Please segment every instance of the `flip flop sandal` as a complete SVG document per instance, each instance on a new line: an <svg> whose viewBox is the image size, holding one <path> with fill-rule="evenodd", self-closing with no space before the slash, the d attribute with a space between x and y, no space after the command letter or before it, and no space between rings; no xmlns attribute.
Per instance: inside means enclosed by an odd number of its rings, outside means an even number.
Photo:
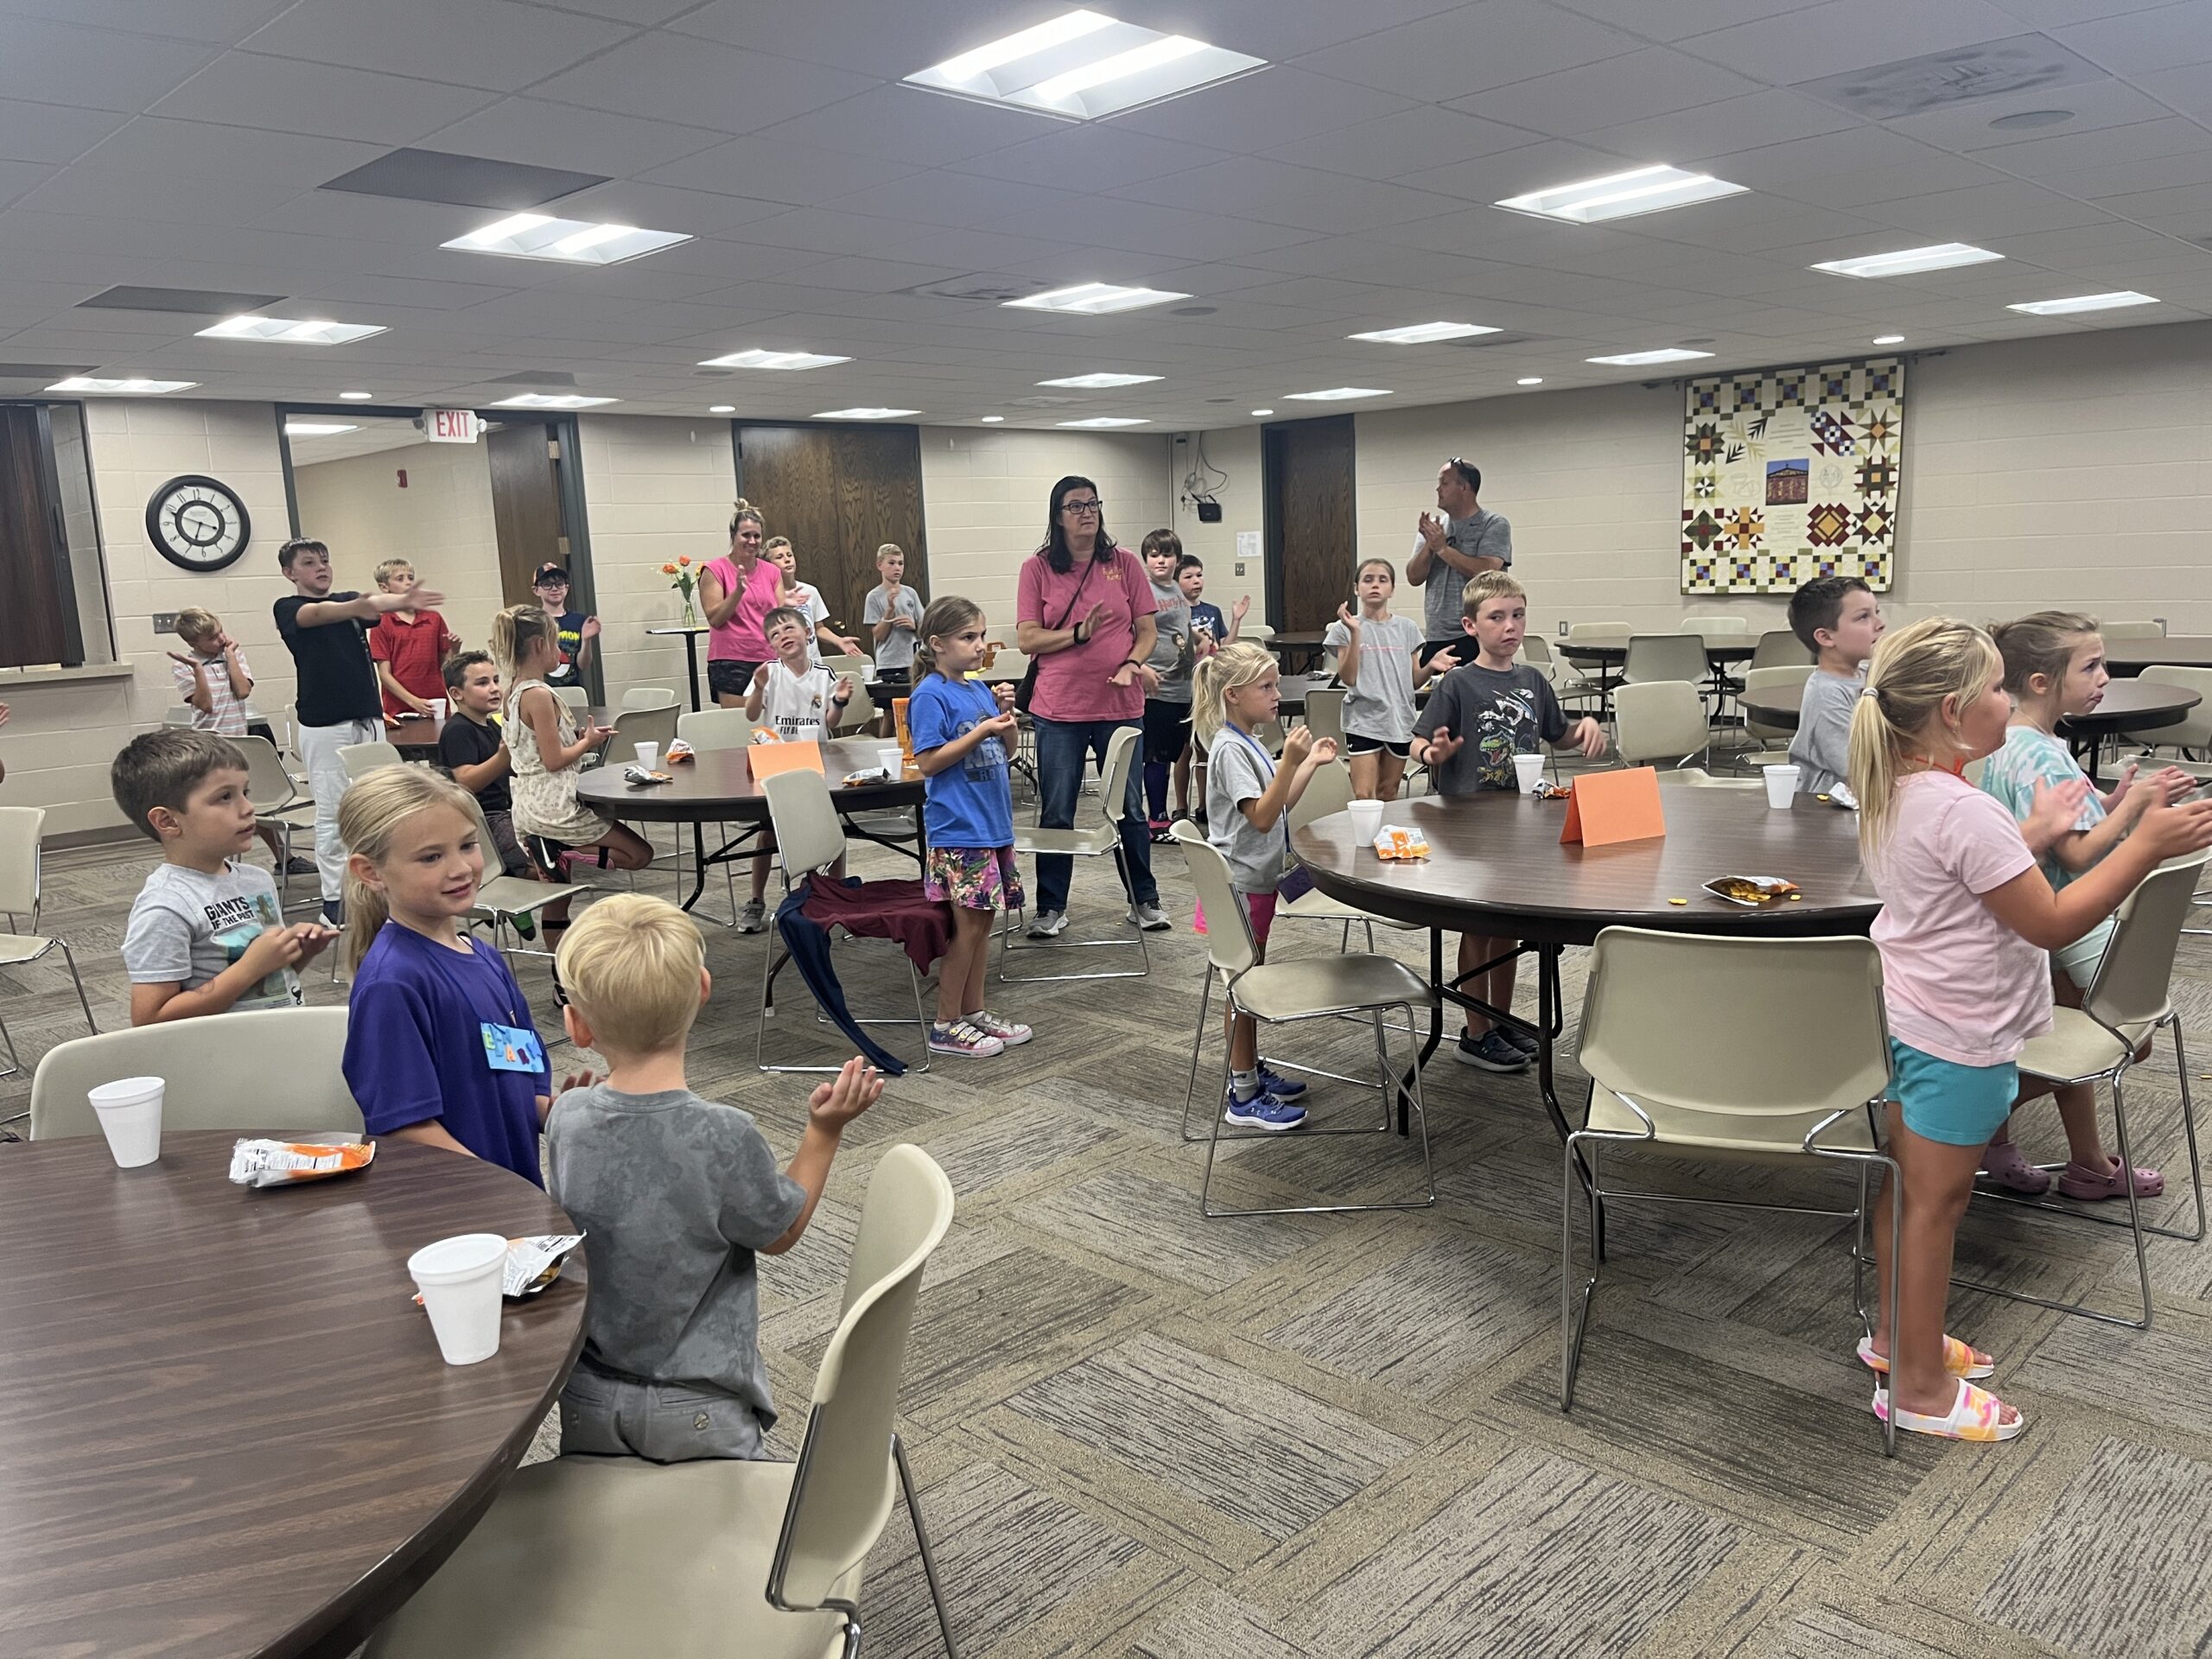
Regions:
<svg viewBox="0 0 2212 1659"><path fill-rule="evenodd" d="M2024 1414L2017 1415L2011 1423L2003 1422L1999 1415L2005 1404L1995 1395L1960 1379L1952 1408L1947 1415L1938 1416L1897 1409L1895 1426L1901 1430L1955 1440L1995 1442L2012 1439L2024 1431L2028 1421ZM1890 1409L1887 1389L1877 1386L1871 1408L1878 1420L1887 1421Z"/></svg>
<svg viewBox="0 0 2212 1659"><path fill-rule="evenodd" d="M1983 1363L1976 1360L1971 1345L1946 1334L1944 1351L1945 1370L1954 1377L1978 1380L1993 1376L1996 1369L1995 1361ZM1856 1350L1858 1358L1879 1376L1887 1376L1890 1368L1889 1360L1873 1349L1871 1338L1862 1338Z"/></svg>

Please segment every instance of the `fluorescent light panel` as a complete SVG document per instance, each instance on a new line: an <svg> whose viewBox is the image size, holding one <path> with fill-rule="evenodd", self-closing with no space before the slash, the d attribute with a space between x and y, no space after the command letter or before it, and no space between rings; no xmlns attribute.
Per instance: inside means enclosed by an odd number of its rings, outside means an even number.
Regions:
<svg viewBox="0 0 2212 1659"><path fill-rule="evenodd" d="M1393 395L1389 390L1345 386L1287 395L1288 401L1335 401Z"/></svg>
<svg viewBox="0 0 2212 1659"><path fill-rule="evenodd" d="M709 412L712 414L721 415L728 415L735 413L735 406L725 404L709 406Z"/></svg>
<svg viewBox="0 0 2212 1659"><path fill-rule="evenodd" d="M1058 427L1074 429L1103 429L1128 427L1149 423L1146 418L1103 416L1058 423Z"/></svg>
<svg viewBox="0 0 2212 1659"><path fill-rule="evenodd" d="M1431 343L1501 332L1497 327L1463 323L1438 321L1356 334L1346 337L1353 340L1398 344Z"/></svg>
<svg viewBox="0 0 2212 1659"><path fill-rule="evenodd" d="M599 266L622 263L693 239L689 234L653 231L622 224L567 219L533 213L521 213L440 245L442 248L506 257Z"/></svg>
<svg viewBox="0 0 2212 1659"><path fill-rule="evenodd" d="M1006 418L1002 416L995 415L989 415L979 417L980 423L1002 423Z"/></svg>
<svg viewBox="0 0 2212 1659"><path fill-rule="evenodd" d="M921 414L921 410L911 409L866 406L817 412L811 418L823 419L866 420L891 419L911 416Z"/></svg>
<svg viewBox="0 0 2212 1659"><path fill-rule="evenodd" d="M906 77L906 84L954 96L1019 107L1071 119L1090 120L1180 94L1263 67L1264 60L1179 35L1171 35L1079 9L1049 22L988 43Z"/></svg>
<svg viewBox="0 0 2212 1659"><path fill-rule="evenodd" d="M1100 372L1076 376L1045 380L1036 383L1039 386L1093 389L1107 389L1157 381L1164 378L1158 375Z"/></svg>
<svg viewBox="0 0 2212 1659"><path fill-rule="evenodd" d="M1663 164L1656 164L1500 200L1493 204L1499 208L1573 224L1587 224L1676 208L1746 192L1747 188L1708 175Z"/></svg>
<svg viewBox="0 0 2212 1659"><path fill-rule="evenodd" d="M588 396L577 394L553 394L531 392L520 394L499 401L491 407L547 410L575 410L607 404L619 400L612 397Z"/></svg>
<svg viewBox="0 0 2212 1659"><path fill-rule="evenodd" d="M1522 386L1532 386L1544 384L1541 377L1524 377L1516 379L1516 385Z"/></svg>
<svg viewBox="0 0 2212 1659"><path fill-rule="evenodd" d="M1708 352L1683 348L1661 348L1652 350L1588 358L1587 361L1593 364L1623 366L1637 366L1708 358L1714 354Z"/></svg>
<svg viewBox="0 0 2212 1659"><path fill-rule="evenodd" d="M1004 302L1004 308L1023 308L1074 315L1097 315L1135 309L1192 297L1186 293L1090 282Z"/></svg>
<svg viewBox="0 0 2212 1659"><path fill-rule="evenodd" d="M106 377L79 375L67 377L45 388L48 392L68 392L100 395L159 395L194 388L198 383L133 377Z"/></svg>
<svg viewBox="0 0 2212 1659"><path fill-rule="evenodd" d="M352 343L387 331L385 326L340 323L326 320L297 320L249 315L231 317L196 333L199 337L245 340L271 343L292 343L321 345Z"/></svg>
<svg viewBox="0 0 2212 1659"><path fill-rule="evenodd" d="M372 401L374 393L365 391L344 391L340 393L340 400L360 402Z"/></svg>
<svg viewBox="0 0 2212 1659"><path fill-rule="evenodd" d="M779 351L753 348L702 361L698 366L800 372L852 361L849 356L817 353L800 351Z"/></svg>
<svg viewBox="0 0 2212 1659"><path fill-rule="evenodd" d="M1851 277L1876 278L1919 273L2002 259L2001 254L1960 243L1945 243L1923 247L1815 264L1810 269Z"/></svg>
<svg viewBox="0 0 2212 1659"><path fill-rule="evenodd" d="M284 429L287 435L294 437L327 436L359 429L358 423L290 421L287 423Z"/></svg>
<svg viewBox="0 0 2212 1659"><path fill-rule="evenodd" d="M1904 343L1905 336L1899 334L1888 334L1883 336L1874 337L1872 343L1878 346L1889 346Z"/></svg>
<svg viewBox="0 0 2212 1659"><path fill-rule="evenodd" d="M2062 315L2159 302L2155 297L2132 290L2126 290L2044 301L2011 304L2006 308L2018 312L2037 315Z"/></svg>

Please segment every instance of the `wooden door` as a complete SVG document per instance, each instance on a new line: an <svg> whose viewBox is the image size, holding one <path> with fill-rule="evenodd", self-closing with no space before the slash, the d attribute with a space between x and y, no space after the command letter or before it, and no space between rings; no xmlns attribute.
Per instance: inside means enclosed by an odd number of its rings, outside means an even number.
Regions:
<svg viewBox="0 0 2212 1659"><path fill-rule="evenodd" d="M926 597L930 595L917 429L912 426L741 425L736 435L739 492L763 513L769 537L786 536L793 544L800 578L819 588L830 617L848 632L857 632L867 594L878 584L875 552L885 543L897 543L907 555L906 582Z"/></svg>
<svg viewBox="0 0 2212 1659"><path fill-rule="evenodd" d="M568 566L569 550L563 518L552 433L542 421L505 423L486 435L504 601L509 606L536 602L531 580L537 568L549 562ZM577 573L572 572L572 594L575 593Z"/></svg>
<svg viewBox="0 0 2212 1659"><path fill-rule="evenodd" d="M51 458L51 439L44 409L22 404L0 406L0 666L80 665L84 659L74 588Z"/></svg>
<svg viewBox="0 0 2212 1659"><path fill-rule="evenodd" d="M1264 434L1266 530L1268 546L1268 620L1280 632L1324 630L1335 618L1338 605L1351 594L1357 543L1354 528L1355 475L1353 418L1347 415L1268 426Z"/></svg>

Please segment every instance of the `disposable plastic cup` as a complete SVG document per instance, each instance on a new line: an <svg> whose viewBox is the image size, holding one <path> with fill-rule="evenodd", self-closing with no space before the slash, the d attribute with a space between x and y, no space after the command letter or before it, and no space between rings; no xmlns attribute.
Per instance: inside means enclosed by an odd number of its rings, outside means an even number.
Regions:
<svg viewBox="0 0 2212 1659"><path fill-rule="evenodd" d="M1766 765L1763 769L1768 803L1770 808L1785 809L1790 806L1797 790L1800 770L1795 764Z"/></svg>
<svg viewBox="0 0 2212 1659"><path fill-rule="evenodd" d="M895 744L879 748L877 765L893 779L899 778L903 772L904 759L902 752Z"/></svg>
<svg viewBox="0 0 2212 1659"><path fill-rule="evenodd" d="M429 702L431 717L442 721L447 717L448 705L446 699L429 699Z"/></svg>
<svg viewBox="0 0 2212 1659"><path fill-rule="evenodd" d="M652 771L658 766L660 757L660 745L655 741L639 741L635 747L637 763L646 771Z"/></svg>
<svg viewBox="0 0 2212 1659"><path fill-rule="evenodd" d="M1371 844L1380 830L1383 814L1384 804L1377 800L1355 800L1347 805L1355 834L1363 844Z"/></svg>
<svg viewBox="0 0 2212 1659"><path fill-rule="evenodd" d="M165 1080L158 1077L137 1077L105 1084L87 1091L113 1158L119 1167L130 1168L153 1164L159 1157Z"/></svg>
<svg viewBox="0 0 2212 1659"><path fill-rule="evenodd" d="M416 1250L409 1259L408 1270L421 1294L442 1356L447 1363L458 1366L478 1363L496 1354L499 1347L502 1285L506 1250L505 1236L484 1232L446 1238Z"/></svg>
<svg viewBox="0 0 2212 1659"><path fill-rule="evenodd" d="M1533 794L1541 777L1545 759L1539 753L1516 753L1513 758L1517 786L1522 794Z"/></svg>

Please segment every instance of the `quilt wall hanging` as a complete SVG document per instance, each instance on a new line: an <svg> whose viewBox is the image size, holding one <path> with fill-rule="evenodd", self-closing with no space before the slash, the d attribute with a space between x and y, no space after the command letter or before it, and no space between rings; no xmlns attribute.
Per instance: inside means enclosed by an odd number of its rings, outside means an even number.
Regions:
<svg viewBox="0 0 2212 1659"><path fill-rule="evenodd" d="M1896 573L1897 520L1903 476L1904 367L1897 357L1730 374L1689 381L1686 398L1680 588L1685 595L1788 592L1816 575L1860 575L1878 594L1891 589Z"/></svg>

